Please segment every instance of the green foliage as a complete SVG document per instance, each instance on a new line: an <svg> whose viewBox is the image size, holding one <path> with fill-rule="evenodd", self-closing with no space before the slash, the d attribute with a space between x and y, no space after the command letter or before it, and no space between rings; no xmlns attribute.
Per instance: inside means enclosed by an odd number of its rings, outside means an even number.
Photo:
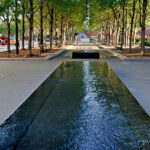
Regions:
<svg viewBox="0 0 150 150"><path fill-rule="evenodd" d="M65 24L69 24L73 25L75 31L83 31L84 29L84 23L86 15L86 9L85 0L43 0L44 3L43 8L44 6L43 11L45 19L44 20L44 26L46 30L50 30L49 29L50 16L46 14L48 13L47 4L49 4L50 8L50 9L54 8L54 11L57 12L58 16L58 26L60 29L61 20L61 16L64 15L65 19ZM88 0L89 4L90 18L89 27L91 31L95 32L100 32L101 28L104 27L106 28L106 24L109 24L108 28L112 28L114 20L115 20L115 28L117 25L116 20L119 19L119 25L121 28L122 24L122 8L124 1L125 0ZM31 13L28 4L29 0L18 0L18 9L16 13L15 9L14 0L0 0L0 20L6 23L8 20L13 22L15 13L19 16L20 21L19 26L19 35L21 32L21 20L20 15L23 14L29 15ZM42 0L33 0L34 6L36 8L34 14L34 31L39 32L40 18L39 4ZM125 3L126 3L127 11L127 25L126 25L129 30L130 27L130 17L132 13L132 8L133 0L126 0ZM136 9L137 23L137 27L139 27L139 7L138 0L136 0ZM4 27L1 23L0 31L1 33L5 33L6 27ZM13 23L11 26L11 33L14 34L15 29ZM147 20L147 25L150 25L149 21L150 19L149 15L148 13ZM25 6L25 11L23 11L22 7L23 3Z"/></svg>
<svg viewBox="0 0 150 150"><path fill-rule="evenodd" d="M5 24L4 23L0 23L0 35L3 34L1 35L6 35L7 33L7 28ZM11 35L15 35L15 24L16 23L12 22L10 27L11 33ZM19 31L19 36L21 36L22 28L20 23L18 27ZM26 24L25 28L26 34L28 31L28 27Z"/></svg>
<svg viewBox="0 0 150 150"><path fill-rule="evenodd" d="M141 39L136 39L135 43L138 44L142 43L141 42Z"/></svg>
<svg viewBox="0 0 150 150"><path fill-rule="evenodd" d="M1 0L0 3L0 20L4 22L9 21L11 21L14 17L14 1L12 0Z"/></svg>
<svg viewBox="0 0 150 150"><path fill-rule="evenodd" d="M150 39L145 39L145 46L150 46ZM135 41L136 44L141 44L141 39L136 39L136 43Z"/></svg>
<svg viewBox="0 0 150 150"><path fill-rule="evenodd" d="M7 33L7 29L5 24L3 23L1 23L0 26L0 35L4 35L7 34L6 31Z"/></svg>
<svg viewBox="0 0 150 150"><path fill-rule="evenodd" d="M145 45L148 46L150 46L150 39L146 39L145 41Z"/></svg>
<svg viewBox="0 0 150 150"><path fill-rule="evenodd" d="M44 23L45 29L47 29L49 28L50 16L48 14L48 10L47 5L50 6L50 9L54 8L54 12L56 12L58 16L58 19L59 29L61 25L61 16L63 15L65 19L65 26L67 23L73 25L74 29L74 30L78 30L82 31L84 30L83 25L83 24L85 20L85 0L52 0L50 1L45 1L44 5L42 6L44 7L43 12L45 16L47 13L46 19L44 19ZM35 12L34 19L34 25L36 29L36 31L39 31L39 20L40 12L39 8L36 14Z"/></svg>

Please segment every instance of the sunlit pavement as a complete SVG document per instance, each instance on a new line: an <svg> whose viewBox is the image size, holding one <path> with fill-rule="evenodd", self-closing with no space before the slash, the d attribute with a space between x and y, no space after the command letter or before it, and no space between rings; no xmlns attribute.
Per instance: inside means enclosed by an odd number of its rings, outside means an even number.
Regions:
<svg viewBox="0 0 150 150"><path fill-rule="evenodd" d="M150 91L149 93L150 85L150 70L149 68L150 64L150 60L144 59L138 60L140 59L133 59L135 60L124 61L114 60L110 60L108 61L111 66L113 69L128 88L133 95L138 101L145 110L149 115L150 117Z"/></svg>

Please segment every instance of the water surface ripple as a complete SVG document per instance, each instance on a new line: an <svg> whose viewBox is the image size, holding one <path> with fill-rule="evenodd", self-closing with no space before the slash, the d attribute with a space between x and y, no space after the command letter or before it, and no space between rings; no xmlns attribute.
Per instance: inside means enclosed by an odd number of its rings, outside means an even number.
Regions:
<svg viewBox="0 0 150 150"><path fill-rule="evenodd" d="M83 62L64 62L42 85L6 122L0 127L0 148L6 149L29 150L104 150L130 150L143 149L150 150L150 119L149 117L140 106L132 95L112 70L108 64L103 62L93 62L85 61Z"/></svg>

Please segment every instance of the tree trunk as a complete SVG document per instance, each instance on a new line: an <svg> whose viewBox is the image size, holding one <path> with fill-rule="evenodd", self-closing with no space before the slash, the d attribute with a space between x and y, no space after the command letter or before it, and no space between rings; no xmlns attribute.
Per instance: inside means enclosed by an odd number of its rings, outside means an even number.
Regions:
<svg viewBox="0 0 150 150"><path fill-rule="evenodd" d="M113 21L112 33L111 36L112 41L112 45L114 45L114 38L115 26L115 18Z"/></svg>
<svg viewBox="0 0 150 150"><path fill-rule="evenodd" d="M103 39L102 41L103 37L103 27L101 27L100 39L100 43L102 43Z"/></svg>
<svg viewBox="0 0 150 150"><path fill-rule="evenodd" d="M45 37L44 35L45 39L45 43L47 43L47 30L45 28ZM43 32L44 32L44 31L43 30Z"/></svg>
<svg viewBox="0 0 150 150"><path fill-rule="evenodd" d="M53 28L54 20L53 22L54 18L53 20L54 12L54 8L52 8L51 11L51 20L50 24L51 24L50 37L50 49L52 49L53 43Z"/></svg>
<svg viewBox="0 0 150 150"><path fill-rule="evenodd" d="M11 52L10 49L10 23L11 22L7 21L7 33L8 43L7 45L8 57L10 52Z"/></svg>
<svg viewBox="0 0 150 150"><path fill-rule="evenodd" d="M44 48L43 47L43 0L41 0L40 3L40 52L42 52Z"/></svg>
<svg viewBox="0 0 150 150"><path fill-rule="evenodd" d="M138 15L136 15L134 23L134 27L133 36L133 44L135 47L136 39L136 28L138 21L139 17L138 19Z"/></svg>
<svg viewBox="0 0 150 150"><path fill-rule="evenodd" d="M135 46L136 40L136 29L134 29L133 36L133 46Z"/></svg>
<svg viewBox="0 0 150 150"><path fill-rule="evenodd" d="M89 16L89 11L88 7L89 3L88 0L86 0L85 3L86 10L85 15L85 26L84 27L85 29L88 28L89 22L88 18Z"/></svg>
<svg viewBox="0 0 150 150"><path fill-rule="evenodd" d="M121 42L121 50L122 50L124 43L124 33L125 21L124 22L125 18L124 20L125 16L124 18L125 14L125 0L123 2L123 10L122 23L122 29Z"/></svg>
<svg viewBox="0 0 150 150"><path fill-rule="evenodd" d="M135 13L135 8L136 0L134 0L133 3L132 11L131 22L130 35L130 46L129 44L130 48L130 54L132 49L132 45L133 33L133 26Z"/></svg>
<svg viewBox="0 0 150 150"><path fill-rule="evenodd" d="M32 56L32 41L33 27L33 0L29 0L30 10L30 15L28 19L29 19L29 31L28 44L29 56Z"/></svg>
<svg viewBox="0 0 150 150"><path fill-rule="evenodd" d="M64 45L64 15L62 15L61 18L61 45Z"/></svg>
<svg viewBox="0 0 150 150"><path fill-rule="evenodd" d="M106 19L108 20L106 24L106 44L109 45L110 41L110 21L109 23L110 19L111 18Z"/></svg>
<svg viewBox="0 0 150 150"><path fill-rule="evenodd" d="M86 8L86 20L88 17L88 7L89 3L88 5L88 0L86 0L86 4L85 2Z"/></svg>
<svg viewBox="0 0 150 150"><path fill-rule="evenodd" d="M142 10L143 8L142 21L142 31L141 35L142 33L141 38L141 55L143 56L145 53L145 28L146 16L147 2L147 0L143 0L143 6Z"/></svg>
<svg viewBox="0 0 150 150"><path fill-rule="evenodd" d="M49 21L49 45L51 48L51 21Z"/></svg>
<svg viewBox="0 0 150 150"><path fill-rule="evenodd" d="M22 21L22 49L24 50L25 49L24 44L25 36L24 38L25 30L25 17L24 12L25 14L25 7L23 3L22 9L23 8Z"/></svg>
<svg viewBox="0 0 150 150"><path fill-rule="evenodd" d="M111 34L110 36L111 32L111 30L109 26L108 33L108 45L110 45L110 44Z"/></svg>
<svg viewBox="0 0 150 150"><path fill-rule="evenodd" d="M18 35L18 20L17 7L17 0L15 0L15 19L16 33L16 53L18 56L19 52L19 48Z"/></svg>
<svg viewBox="0 0 150 150"><path fill-rule="evenodd" d="M72 25L71 38L72 41L74 41L74 25Z"/></svg>
<svg viewBox="0 0 150 150"><path fill-rule="evenodd" d="M69 30L68 27L68 19L67 17L66 26L65 33L66 37L66 41L68 41Z"/></svg>
<svg viewBox="0 0 150 150"><path fill-rule="evenodd" d="M127 34L127 43L129 46L130 40L130 29L128 29Z"/></svg>
<svg viewBox="0 0 150 150"><path fill-rule="evenodd" d="M105 32L105 44L107 45L108 38L108 34L107 27L108 26L106 21Z"/></svg>
<svg viewBox="0 0 150 150"><path fill-rule="evenodd" d="M126 10L125 8L126 16L125 21L126 19L125 24L125 41L124 39L125 43L124 44L126 48L127 44L127 28L128 20L128 16L127 3L126 6Z"/></svg>
<svg viewBox="0 0 150 150"><path fill-rule="evenodd" d="M120 21L119 23L120 13L117 19L117 24L116 37L116 46L120 45L119 44L119 32L120 28L119 30L120 26Z"/></svg>
<svg viewBox="0 0 150 150"><path fill-rule="evenodd" d="M69 41L72 41L72 25L73 24L69 23Z"/></svg>
<svg viewBox="0 0 150 150"><path fill-rule="evenodd" d="M58 45L58 16L56 11L55 13L55 42L56 48Z"/></svg>
<svg viewBox="0 0 150 150"><path fill-rule="evenodd" d="M34 48L34 30L33 28L32 37L32 48Z"/></svg>

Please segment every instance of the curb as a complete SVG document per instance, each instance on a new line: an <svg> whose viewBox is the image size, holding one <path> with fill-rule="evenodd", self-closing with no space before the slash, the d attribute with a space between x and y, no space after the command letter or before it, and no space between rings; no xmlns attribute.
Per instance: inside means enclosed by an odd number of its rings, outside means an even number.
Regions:
<svg viewBox="0 0 150 150"><path fill-rule="evenodd" d="M106 48L102 45L98 45L99 48L102 48L113 54L113 56L115 56L122 60L128 60L129 58L128 57L121 54L114 50L109 49L111 48Z"/></svg>
<svg viewBox="0 0 150 150"><path fill-rule="evenodd" d="M65 52L66 52L66 49L64 49L62 50L57 52L50 56L46 56L45 58L46 60L50 60L59 56Z"/></svg>
<svg viewBox="0 0 150 150"><path fill-rule="evenodd" d="M137 61L135 60L142 61L150 61L150 58L148 57L142 58L138 57L140 58L136 57L138 58L134 57L132 57L130 58L129 56L128 60L131 61Z"/></svg>
<svg viewBox="0 0 150 150"><path fill-rule="evenodd" d="M106 49L107 51L111 53L115 56L122 60L128 60L128 57L121 54L115 51L113 51L110 49Z"/></svg>
<svg viewBox="0 0 150 150"><path fill-rule="evenodd" d="M0 61L20 61L33 60L49 60L54 58L62 54L67 50L65 49L62 50L55 53L51 53L44 57L38 58L0 58Z"/></svg>

